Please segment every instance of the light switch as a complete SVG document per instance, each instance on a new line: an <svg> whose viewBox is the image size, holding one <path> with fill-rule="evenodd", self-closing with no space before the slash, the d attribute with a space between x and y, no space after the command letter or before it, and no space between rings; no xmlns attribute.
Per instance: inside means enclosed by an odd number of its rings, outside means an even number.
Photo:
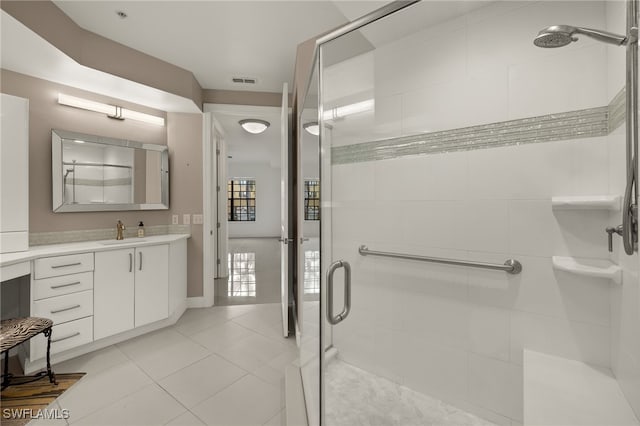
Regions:
<svg viewBox="0 0 640 426"><path fill-rule="evenodd" d="M183 224L185 225L189 225L190 223L190 214L183 214Z"/></svg>
<svg viewBox="0 0 640 426"><path fill-rule="evenodd" d="M179 223L179 216L177 215L172 215L172 224L174 225L178 225Z"/></svg>
<svg viewBox="0 0 640 426"><path fill-rule="evenodd" d="M194 214L193 217L193 224L203 224L203 215L201 214Z"/></svg>

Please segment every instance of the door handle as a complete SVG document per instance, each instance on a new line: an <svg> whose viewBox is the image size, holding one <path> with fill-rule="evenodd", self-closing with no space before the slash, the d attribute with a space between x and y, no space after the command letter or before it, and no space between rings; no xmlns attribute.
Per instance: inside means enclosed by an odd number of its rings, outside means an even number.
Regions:
<svg viewBox="0 0 640 426"><path fill-rule="evenodd" d="M287 244L291 242L294 242L294 239L290 238L279 238L279 242L284 242L284 244Z"/></svg>
<svg viewBox="0 0 640 426"><path fill-rule="evenodd" d="M141 250L139 253L139 271L142 271L142 267L143 257Z"/></svg>
<svg viewBox="0 0 640 426"><path fill-rule="evenodd" d="M132 272L133 264L133 254L131 253L129 253L129 270L130 274Z"/></svg>
<svg viewBox="0 0 640 426"><path fill-rule="evenodd" d="M351 308L351 268L349 263L343 260L339 260L331 264L328 269L326 274L327 292L327 307L326 314L327 320L330 324L335 325L341 322L349 315ZM333 303L333 276L336 270L342 267L345 269L344 296L344 308L340 313L334 316Z"/></svg>

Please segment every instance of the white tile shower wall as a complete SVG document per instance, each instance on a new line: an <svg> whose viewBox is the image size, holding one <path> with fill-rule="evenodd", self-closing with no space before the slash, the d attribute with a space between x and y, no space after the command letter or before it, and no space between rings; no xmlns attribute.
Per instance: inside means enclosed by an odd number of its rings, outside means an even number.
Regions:
<svg viewBox="0 0 640 426"><path fill-rule="evenodd" d="M612 261L623 266L623 285L611 288L611 366L623 392L635 412L636 416L640 417L640 338L640 288L639 279L640 260L637 253L632 256L625 255L620 239L616 238L613 252L611 256ZM624 124L608 136L610 194L622 194L625 187L625 128ZM614 96L613 92L624 86L625 68L625 50L608 46L609 67L607 89L610 97ZM609 0L606 4L606 30L618 33L625 33L625 2ZM621 222L620 212L612 212L609 216L608 226L618 226Z"/></svg>
<svg viewBox="0 0 640 426"><path fill-rule="evenodd" d="M592 258L607 258L604 228L609 224L608 212L554 212L551 208L552 195L595 195L609 192L611 141L603 137L337 165L332 168L333 200L332 218L333 258L350 261L353 269L352 314L334 329L334 344L345 361L502 423L522 423L522 350L526 348L609 367L611 331L610 283L600 279L583 279L552 270L551 255L567 255ZM375 56L374 69L361 69L349 75L375 74L376 115L368 122L376 124L378 104L385 103L386 128L404 135L604 105L609 102L607 90L607 49L585 38L561 51L534 48L531 40L538 30L554 23L569 22L590 27L604 27L605 11L603 2L497 2L464 16L365 54ZM361 257L356 250L361 243L373 249L501 263L511 257L519 259L525 268L520 275L391 259ZM365 120L346 120L334 125L333 136L337 146L380 138L375 126L359 127ZM623 369L639 363L625 351ZM341 306L341 288L337 285L335 306ZM638 381L638 375L629 375L628 382Z"/></svg>

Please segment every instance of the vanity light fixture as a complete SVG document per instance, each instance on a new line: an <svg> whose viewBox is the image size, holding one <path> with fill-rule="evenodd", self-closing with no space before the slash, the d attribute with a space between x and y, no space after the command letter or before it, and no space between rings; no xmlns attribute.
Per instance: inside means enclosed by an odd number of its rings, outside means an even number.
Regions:
<svg viewBox="0 0 640 426"><path fill-rule="evenodd" d="M303 123L303 128L309 133L312 135L317 136L319 135L319 126L317 122L308 122L304 124Z"/></svg>
<svg viewBox="0 0 640 426"><path fill-rule="evenodd" d="M60 93L58 96L58 104L69 106L96 112L106 114L108 117L121 120L128 119L164 126L165 122L164 118L123 108L118 106L101 103Z"/></svg>
<svg viewBox="0 0 640 426"><path fill-rule="evenodd" d="M244 130L250 133L255 134L259 134L265 131L270 125L268 121L257 119L244 119L239 121L239 123Z"/></svg>

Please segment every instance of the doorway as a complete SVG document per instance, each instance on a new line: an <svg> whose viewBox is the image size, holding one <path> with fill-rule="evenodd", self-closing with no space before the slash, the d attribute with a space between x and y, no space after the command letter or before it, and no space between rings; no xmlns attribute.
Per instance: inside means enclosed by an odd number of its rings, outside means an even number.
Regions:
<svg viewBox="0 0 640 426"><path fill-rule="evenodd" d="M205 201L205 211L209 210L208 218L211 224L208 237L210 241L204 252L210 266L205 273L214 292L213 304L220 305L281 303L283 299L283 267L281 248L283 237L281 211L282 173L288 173L287 156L282 156L282 134L289 132L288 107L284 123L282 115L283 108L258 106L205 104L205 145L209 145L209 155L205 154L210 170L204 177L208 180L209 196ZM248 118L261 120L268 123L266 130L258 134L249 133L242 128L239 122ZM288 284L285 289L288 294ZM285 160L284 171L282 165Z"/></svg>

